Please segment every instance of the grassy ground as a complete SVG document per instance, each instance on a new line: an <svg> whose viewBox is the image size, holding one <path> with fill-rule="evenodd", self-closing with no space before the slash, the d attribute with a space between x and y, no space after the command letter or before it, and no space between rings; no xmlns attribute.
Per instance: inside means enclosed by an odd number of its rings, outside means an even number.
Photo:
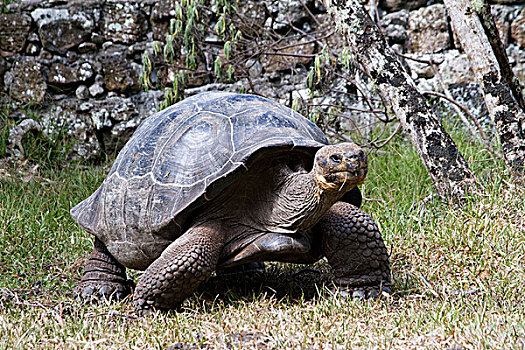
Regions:
<svg viewBox="0 0 525 350"><path fill-rule="evenodd" d="M271 264L266 273L249 275L234 285L214 277L177 311L155 314L146 318L135 318L129 300L119 304L85 305L73 300L70 290L78 281L93 240L69 218L69 209L92 192L103 179L108 167L91 168L74 165L60 172L56 164L0 166L0 349L53 348L156 348L160 349L223 348L440 348L461 349L524 348L525 342L524 282L525 244L525 202L522 191L509 184L501 163L483 160L489 157L477 148L462 141L462 151L487 189L487 194L460 205L422 200L432 193L431 183L417 157L409 146L399 140L385 149L370 156L371 169L363 192L374 201L365 202L364 210L372 213L381 228L391 255L395 283L393 297L379 301L356 301L334 296L328 290L312 285L322 276L303 266ZM313 267L325 271L326 265L321 263Z"/></svg>

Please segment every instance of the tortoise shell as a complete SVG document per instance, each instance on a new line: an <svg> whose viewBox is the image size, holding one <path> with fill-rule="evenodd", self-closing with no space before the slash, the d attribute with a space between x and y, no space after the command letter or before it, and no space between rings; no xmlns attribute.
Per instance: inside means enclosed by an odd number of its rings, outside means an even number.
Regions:
<svg viewBox="0 0 525 350"><path fill-rule="evenodd" d="M87 231L95 235L105 243L111 253L125 266L142 269L159 256L166 247L182 234L186 218L194 210L207 201L213 200L219 193L236 180L247 170L254 155L263 155L270 150L281 152L289 152L297 149L306 150L314 154L317 149L329 143L325 135L316 125L291 109L259 96L219 92L209 92L193 96L147 118L138 128L117 157L106 179L94 193L71 210L72 217Z"/></svg>

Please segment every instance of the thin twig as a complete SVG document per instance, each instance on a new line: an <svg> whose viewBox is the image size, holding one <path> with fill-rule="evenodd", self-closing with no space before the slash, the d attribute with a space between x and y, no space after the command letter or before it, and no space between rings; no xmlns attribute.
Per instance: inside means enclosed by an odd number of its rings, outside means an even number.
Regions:
<svg viewBox="0 0 525 350"><path fill-rule="evenodd" d="M334 136L335 136L344 141L349 142L353 142L353 141L350 137L345 135L338 132L332 127L328 125L326 125L327 130L328 130L334 134Z"/></svg>
<svg viewBox="0 0 525 350"><path fill-rule="evenodd" d="M430 60L429 64L446 96L449 101L453 100L453 96L444 81L436 65ZM469 130L471 134L475 137L479 137L461 111L459 107L456 103L453 103L453 107L459 117ZM479 130L482 130L478 123L476 118L472 116L473 115L468 111L467 115L471 116L471 118L478 127ZM481 131L481 136L485 135ZM462 109L465 110L467 109Z"/></svg>
<svg viewBox="0 0 525 350"><path fill-rule="evenodd" d="M362 195L362 199L365 201L370 202L379 202L383 203L384 201L384 200L377 198L370 198L363 196Z"/></svg>
<svg viewBox="0 0 525 350"><path fill-rule="evenodd" d="M384 139L385 140L371 142L371 143L375 148L379 149L383 147L389 142L390 142L395 135L401 130L401 124L400 122L394 131L388 138ZM378 142L383 142L379 145L375 144Z"/></svg>
<svg viewBox="0 0 525 350"><path fill-rule="evenodd" d="M276 48L274 49L277 51L278 51L299 46L303 46L308 44L315 43L320 40L323 40L331 36L335 32L331 31L328 34L322 37L313 39L305 42L298 42L294 44L291 44L284 46Z"/></svg>
<svg viewBox="0 0 525 350"><path fill-rule="evenodd" d="M301 3L304 8L308 13L310 17L314 20L317 25L318 26L322 25L320 23L310 10L306 5L303 0L300 0Z"/></svg>
<svg viewBox="0 0 525 350"><path fill-rule="evenodd" d="M298 57L305 58L314 58L321 53L309 54L296 54L292 53L276 52L264 52L260 54L263 55L283 56Z"/></svg>
<svg viewBox="0 0 525 350"><path fill-rule="evenodd" d="M354 111L366 113L385 113L385 111L381 110L373 110L365 109L354 107L345 106L329 104L309 104L309 107L332 107L344 109Z"/></svg>
<svg viewBox="0 0 525 350"><path fill-rule="evenodd" d="M434 58L433 57L429 59L418 58L410 56L400 53L396 51L395 53L399 56L404 58L410 60L417 62L428 64L435 64L440 65L442 62L443 64L444 59L438 60L440 61L434 60Z"/></svg>

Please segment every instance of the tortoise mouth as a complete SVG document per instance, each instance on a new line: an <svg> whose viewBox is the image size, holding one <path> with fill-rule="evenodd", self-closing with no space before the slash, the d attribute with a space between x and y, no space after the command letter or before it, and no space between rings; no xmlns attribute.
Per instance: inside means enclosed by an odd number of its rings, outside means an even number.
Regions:
<svg viewBox="0 0 525 350"><path fill-rule="evenodd" d="M360 185L364 182L367 172L367 168L360 168L362 169L346 170L340 170L332 171L326 174L321 175L321 174L315 176L320 187L325 190L335 190L339 191Z"/></svg>
<svg viewBox="0 0 525 350"><path fill-rule="evenodd" d="M366 176L367 171L366 167L361 169L351 170L343 170L333 171L323 176L327 181L335 183L344 183L348 182L360 184L363 182Z"/></svg>

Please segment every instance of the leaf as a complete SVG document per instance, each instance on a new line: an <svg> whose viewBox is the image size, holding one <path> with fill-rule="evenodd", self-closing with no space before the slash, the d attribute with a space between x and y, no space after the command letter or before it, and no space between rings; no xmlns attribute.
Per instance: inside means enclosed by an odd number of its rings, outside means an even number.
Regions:
<svg viewBox="0 0 525 350"><path fill-rule="evenodd" d="M226 43L224 45L224 53L226 60L230 60L231 43L230 41L226 41Z"/></svg>
<svg viewBox="0 0 525 350"><path fill-rule="evenodd" d="M216 76L220 79L222 79L221 76L221 70L222 62L220 57L218 56L217 56L214 62L214 72Z"/></svg>
<svg viewBox="0 0 525 350"><path fill-rule="evenodd" d="M228 75L228 80L230 80L231 82L233 75L233 65L230 64L228 67L227 73Z"/></svg>

